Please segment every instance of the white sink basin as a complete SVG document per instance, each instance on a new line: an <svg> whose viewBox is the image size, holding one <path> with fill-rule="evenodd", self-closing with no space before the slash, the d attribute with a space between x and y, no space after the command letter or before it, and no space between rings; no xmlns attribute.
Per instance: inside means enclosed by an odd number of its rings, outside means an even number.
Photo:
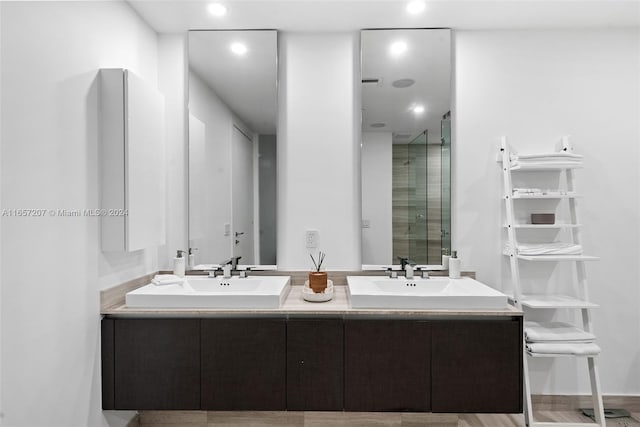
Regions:
<svg viewBox="0 0 640 427"><path fill-rule="evenodd" d="M420 278L408 279L401 277L391 279L380 276L347 276L349 296L352 308L397 308L420 309L504 309L509 305L507 296L471 278L450 279L446 277L440 277L425 279Z"/></svg>
<svg viewBox="0 0 640 427"><path fill-rule="evenodd" d="M290 276L257 276L245 278L233 277L227 280L221 277L211 278L204 276L187 276L184 284L160 285L149 284L126 294L126 306L133 308L219 308L242 309L275 309L280 308L290 289Z"/></svg>

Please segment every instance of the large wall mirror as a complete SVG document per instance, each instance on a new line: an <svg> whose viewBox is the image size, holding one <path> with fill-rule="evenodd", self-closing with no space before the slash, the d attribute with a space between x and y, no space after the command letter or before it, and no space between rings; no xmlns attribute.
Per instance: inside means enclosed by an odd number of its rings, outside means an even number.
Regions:
<svg viewBox="0 0 640 427"><path fill-rule="evenodd" d="M240 255L239 263L245 265L275 266L276 262L276 134L277 112L277 30L221 31L190 31L188 38L189 90L189 245L195 256L195 269L206 269Z"/></svg>
<svg viewBox="0 0 640 427"><path fill-rule="evenodd" d="M451 116L451 31L447 29L399 29L395 30L365 30L361 32L362 95L362 259L365 268L398 264L401 256L418 265L434 268L441 265L442 254L451 250L450 180Z"/></svg>

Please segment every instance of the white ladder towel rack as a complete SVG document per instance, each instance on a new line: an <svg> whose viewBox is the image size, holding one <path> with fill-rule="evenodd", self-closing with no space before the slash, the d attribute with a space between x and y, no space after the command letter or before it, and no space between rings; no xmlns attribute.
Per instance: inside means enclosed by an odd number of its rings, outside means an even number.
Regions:
<svg viewBox="0 0 640 427"><path fill-rule="evenodd" d="M504 251L504 255L509 257L512 281L513 298L516 306L522 310L576 309L580 310L582 319L582 331L593 334L593 328L590 310L598 306L589 302L585 263L598 258L580 254L562 255L523 255L518 253L518 230L525 229L531 230L542 229L565 229L569 230L573 245L581 245L580 227L576 206L577 195L575 191L573 169L582 166L577 162L549 162L548 164L531 162L518 162L509 147L506 137L501 137L501 150L504 190L503 198L505 202L507 240L509 247ZM596 358L597 354L582 356L569 353L559 354L533 353L527 351L526 339L523 335L524 407L526 425L530 427L555 426L606 426ZM528 365L528 357L568 357L586 357L587 361L594 409L595 423L570 423L536 422L533 413ZM547 294L527 295L522 293L520 273L520 262L572 262L575 266L575 276L579 295L551 295ZM516 207L513 199L554 199L567 200L568 204L569 218L567 222L543 225L518 223L516 219ZM552 171L566 174L566 189L550 195L544 194L519 194L514 197L512 174L520 172L536 171L542 173ZM574 153L568 137L563 137L556 153Z"/></svg>

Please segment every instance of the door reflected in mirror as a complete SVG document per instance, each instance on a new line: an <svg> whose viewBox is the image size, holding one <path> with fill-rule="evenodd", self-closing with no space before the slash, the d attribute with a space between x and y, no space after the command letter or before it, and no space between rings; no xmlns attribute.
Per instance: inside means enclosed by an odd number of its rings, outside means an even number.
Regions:
<svg viewBox="0 0 640 427"><path fill-rule="evenodd" d="M442 254L451 250L450 232L451 226L450 204L451 90L451 32L447 29L401 29L397 30L365 30L361 32L362 100L362 257L364 267L399 264L399 258L408 258L410 262L423 266L441 266Z"/></svg>
<svg viewBox="0 0 640 427"><path fill-rule="evenodd" d="M239 264L248 265L276 265L276 165L277 83L277 30L250 30L234 31L220 30L216 31L190 31L188 36L189 94L189 245L195 257L194 268L208 268L212 264L221 264L232 257L240 256Z"/></svg>

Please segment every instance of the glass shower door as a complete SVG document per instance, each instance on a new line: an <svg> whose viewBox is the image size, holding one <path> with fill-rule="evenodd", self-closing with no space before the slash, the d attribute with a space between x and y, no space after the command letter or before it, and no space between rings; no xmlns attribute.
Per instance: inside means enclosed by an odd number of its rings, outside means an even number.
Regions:
<svg viewBox="0 0 640 427"><path fill-rule="evenodd" d="M441 123L441 178L442 203L441 204L441 228L442 242L441 247L443 252L446 251L450 252L451 248L451 122L450 111L443 116ZM440 264L439 260L436 264Z"/></svg>
<svg viewBox="0 0 640 427"><path fill-rule="evenodd" d="M427 205L427 133L426 131L409 143L407 160L408 164L409 181L408 204L409 208L408 215L410 233L409 234L409 259L417 264L428 264L428 231L429 225Z"/></svg>

